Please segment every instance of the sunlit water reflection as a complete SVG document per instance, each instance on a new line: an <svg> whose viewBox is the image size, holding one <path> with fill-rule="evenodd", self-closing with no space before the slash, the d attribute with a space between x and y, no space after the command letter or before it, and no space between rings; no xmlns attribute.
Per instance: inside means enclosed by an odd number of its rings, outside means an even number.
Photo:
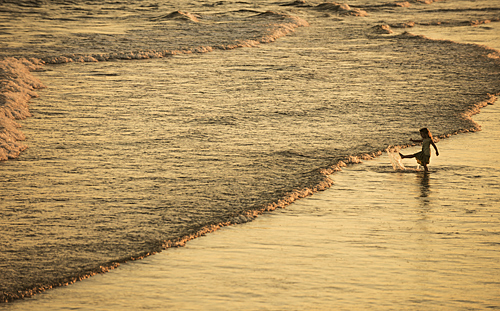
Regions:
<svg viewBox="0 0 500 311"><path fill-rule="evenodd" d="M500 308L499 290L500 260L498 254L500 242L500 161L498 157L500 153L500 108L492 106L474 118L483 125L483 132L461 135L437 143L442 155L431 159L431 172L427 175L422 171L394 172L387 155L346 168L333 176L335 184L331 189L295 203L286 209L267 214L250 223L234 227L227 227L207 236L191 241L183 248L172 249L136 262L128 263L106 274L4 306L8 311L35 308L39 310L127 310L150 309L209 310L402 310L460 310ZM405 165L415 169L414 160L405 160ZM419 150L411 147L408 152Z"/></svg>
<svg viewBox="0 0 500 311"><path fill-rule="evenodd" d="M459 115L499 89L498 66L487 49L413 37L381 34L374 30L381 23L399 23L410 17L418 21L462 21L472 17L484 19L494 16L496 10L471 10L469 1L460 2L461 10L449 10L448 3L418 4L406 7L367 6L367 1L357 1L370 12L369 16L341 16L336 10L297 6L283 7L274 2L263 1L258 4L236 2L210 8L203 3L170 3L161 7L126 1L105 3L107 15L91 17L98 4L69 4L57 11L51 3L33 3L26 9L8 3L0 19L8 27L0 36L8 44L2 47L2 53L46 57L69 53L128 53L129 49L174 49L181 45L189 49L204 44L215 46L268 35L268 23L277 23L281 15L270 17L248 9L285 11L306 18L312 24L273 43L258 47L198 54L182 54L159 59L64 64L44 67L45 72L36 73L48 88L39 92L42 97L29 103L33 117L21 122L30 148L15 160L1 163L1 261L0 290L14 297L18 291L42 288L91 274L103 266L160 249L162 242L195 232L204 226L231 221L250 210L259 210L297 188L314 187L325 177L318 170L334 164L345 156L383 150L389 145L402 144L424 124L437 135L475 127ZM417 208L431 204L436 180L458 181L457 187L477 180L469 177L461 162L457 170L445 164L435 167L428 180L417 175L417 190L409 197L428 196L418 200ZM168 13L180 7L209 13L202 25L186 20L163 20L162 10ZM377 193L363 199L383 211L385 192L377 188ZM393 175L391 194L401 184L412 180L415 175ZM86 26L104 21L108 32L105 36ZM351 202L353 189L334 188L339 202L344 193ZM379 176L380 169L365 170L366 177ZM378 183L360 180L355 183L375 187ZM490 184L489 173L475 173ZM481 26L480 30L491 35L496 30ZM127 15L123 20L113 18L121 12ZM360 208L356 207L347 214L356 216ZM271 282L270 292L281 282ZM481 6L489 7L492 3L482 0ZM72 30L63 32L55 23Z"/></svg>

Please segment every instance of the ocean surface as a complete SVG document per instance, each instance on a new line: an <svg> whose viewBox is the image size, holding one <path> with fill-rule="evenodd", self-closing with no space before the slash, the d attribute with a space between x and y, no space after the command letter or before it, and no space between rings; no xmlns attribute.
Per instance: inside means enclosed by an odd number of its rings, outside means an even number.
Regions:
<svg viewBox="0 0 500 311"><path fill-rule="evenodd" d="M407 146L410 138L418 138L418 128L428 127L437 139L481 128L469 117L488 103L493 103L500 90L500 60L498 50L484 44L498 41L500 1L387 2L381 1L355 1L340 5L318 1L259 1L243 2L207 1L173 2L139 1L0 1L0 113L0 166L0 291L4 302L28 296L100 273L131 260L147 256L224 226L247 222L263 212L283 206L334 184L329 175L344 164L375 157L389 146ZM459 36L463 41L436 40ZM419 31L437 35L419 36Z"/></svg>
<svg viewBox="0 0 500 311"><path fill-rule="evenodd" d="M426 174L413 160L403 160L404 170L394 170L388 153L363 163L345 167L331 176L335 183L331 188L278 210L260 216L252 222L224 228L188 242L185 247L171 249L143 259L122 264L118 269L66 286L0 306L0 310L44 310L303 310L500 310L499 281L500 259L498 255L500 223L500 107L494 104L485 108L473 118L482 125L482 131L454 136L437 144L441 156L431 158L432 169ZM406 153L419 151L420 145L402 150Z"/></svg>

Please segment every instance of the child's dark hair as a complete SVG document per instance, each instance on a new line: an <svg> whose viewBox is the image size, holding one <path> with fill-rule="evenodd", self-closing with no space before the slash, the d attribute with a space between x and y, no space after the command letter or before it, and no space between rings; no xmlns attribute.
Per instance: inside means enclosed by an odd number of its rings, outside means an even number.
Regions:
<svg viewBox="0 0 500 311"><path fill-rule="evenodd" d="M422 128L421 130L420 128L420 133L426 133L428 137L432 140L433 140L432 134L431 133L429 129L427 128Z"/></svg>

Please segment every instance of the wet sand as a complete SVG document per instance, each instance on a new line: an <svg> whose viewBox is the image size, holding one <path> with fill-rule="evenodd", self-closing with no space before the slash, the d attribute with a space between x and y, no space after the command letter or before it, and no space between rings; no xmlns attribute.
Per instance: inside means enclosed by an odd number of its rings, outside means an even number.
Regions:
<svg viewBox="0 0 500 311"><path fill-rule="evenodd" d="M386 153L377 159L348 167L332 176L335 183L332 188L297 202L284 209L260 216L251 223L228 227L189 242L182 248L171 249L138 261L127 263L108 273L37 295L32 298L0 306L4 310L136 310L140 309L211 310L362 310L479 310L500 308L500 281L500 262L498 254L500 242L500 158L500 108L498 104L484 108L473 119L481 125L484 131L458 135L437 143L441 155L431 157L430 174L420 171L394 172ZM408 159L403 161L407 167L416 168L414 160ZM420 147L411 147L402 153L418 151Z"/></svg>

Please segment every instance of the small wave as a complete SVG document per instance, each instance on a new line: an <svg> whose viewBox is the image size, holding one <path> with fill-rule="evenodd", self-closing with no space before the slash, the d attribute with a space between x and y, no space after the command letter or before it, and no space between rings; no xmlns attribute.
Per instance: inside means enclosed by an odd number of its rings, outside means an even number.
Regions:
<svg viewBox="0 0 500 311"><path fill-rule="evenodd" d="M379 34L391 34L395 32L391 29L394 28L409 28L413 27L417 24L416 23L412 21L407 21L409 22L396 23L388 25L388 24L381 25L377 25L372 27L373 32Z"/></svg>
<svg viewBox="0 0 500 311"><path fill-rule="evenodd" d="M421 26L477 26L494 22L499 22L500 18L490 18L492 19L477 20L455 21L439 21L425 22L415 23Z"/></svg>
<svg viewBox="0 0 500 311"><path fill-rule="evenodd" d="M167 20L169 19L190 21L198 23L201 16L199 15L181 11L176 11L169 14L157 17L154 17L149 20L156 21Z"/></svg>
<svg viewBox="0 0 500 311"><path fill-rule="evenodd" d="M500 18L496 19L494 18L492 19L477 20L461 21L444 21L422 22L417 22L411 21L396 23L380 25L373 26L372 29L375 33L382 34L390 34L394 33L393 28L401 29L412 28L416 26L445 26L449 27L456 26L477 26L491 23L500 21Z"/></svg>
<svg viewBox="0 0 500 311"><path fill-rule="evenodd" d="M316 9L323 10L344 11L348 12L358 10L365 13L367 13L360 9L372 9L392 7L409 7L412 5L407 1L402 2L392 2L380 4L372 5L365 5L359 6L353 5L349 6L348 4L330 3L331 2L321 4L316 6ZM280 4L280 6L292 6L305 8L314 7L314 5L310 4L303 0L296 0L296 1L284 4Z"/></svg>
<svg viewBox="0 0 500 311"><path fill-rule="evenodd" d="M380 34L390 34L394 33L394 32L389 25L377 25L373 27L372 28L372 29L375 33Z"/></svg>
<svg viewBox="0 0 500 311"><path fill-rule="evenodd" d="M368 5L362 6L362 8L366 9L377 10L375 9L394 8L400 7L404 8L411 7L411 3L407 1L403 2L392 2L380 4L372 5Z"/></svg>
<svg viewBox="0 0 500 311"><path fill-rule="evenodd" d="M342 4L331 2L333 3L322 3L315 7L316 10L321 11L329 11L336 12L340 15L345 15L356 16L361 17L368 16L368 13L366 11L356 8L351 8L348 4L342 3Z"/></svg>
<svg viewBox="0 0 500 311"><path fill-rule="evenodd" d="M416 24L416 23L412 21L407 21L409 22L405 22L390 24L390 27L395 28L411 28L415 26Z"/></svg>
<svg viewBox="0 0 500 311"><path fill-rule="evenodd" d="M399 7L409 7L412 5L408 2L406 1L404 2L397 2L389 4L385 4L388 6Z"/></svg>
<svg viewBox="0 0 500 311"><path fill-rule="evenodd" d="M287 6L304 7L311 7L314 5L309 4L304 0L297 0L295 1L290 3L280 4L280 6Z"/></svg>
<svg viewBox="0 0 500 311"><path fill-rule="evenodd" d="M304 20L298 17L271 11L260 12L246 9L243 13L247 16L240 17L235 21L234 14L230 17L210 17L178 11L162 16L152 18L152 20L161 22L163 21L180 19L184 20L188 19L200 26L195 26L205 28L207 33L207 45L199 46L188 46L177 49L153 49L93 54L74 54L42 57L43 62L50 64L60 64L72 62L91 62L106 61L116 59L126 60L139 59L162 58L174 55L185 54L210 52L217 49L222 50L229 50L242 47L252 47L264 43L270 43L292 32L298 27L306 27L310 25ZM232 36L237 33L238 37L229 37L222 43L216 38L212 38L212 33L226 33ZM204 19L209 20L215 20L208 24L199 22ZM253 14L248 17L248 13Z"/></svg>
<svg viewBox="0 0 500 311"><path fill-rule="evenodd" d="M456 13L457 12L487 12L500 11L500 8L496 7L483 7L481 8L463 8L449 9L443 8L432 10L428 10L425 12L435 13L452 12Z"/></svg>

